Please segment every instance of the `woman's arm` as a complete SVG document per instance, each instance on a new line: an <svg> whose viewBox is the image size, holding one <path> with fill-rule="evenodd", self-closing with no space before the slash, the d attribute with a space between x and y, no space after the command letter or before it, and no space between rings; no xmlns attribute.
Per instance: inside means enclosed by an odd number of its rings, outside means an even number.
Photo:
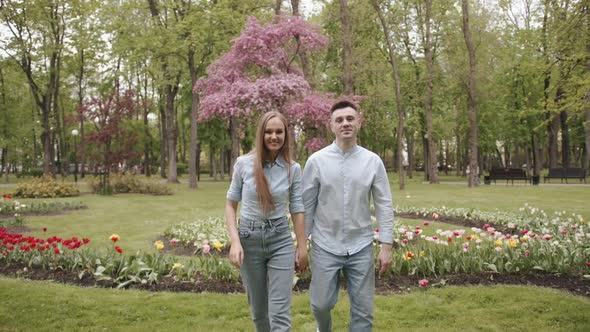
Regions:
<svg viewBox="0 0 590 332"><path fill-rule="evenodd" d="M239 235L237 229L237 212L238 202L230 200L227 200L225 206L225 211L226 223L229 235L231 245L229 257L231 262L238 268L242 265L244 256L243 249L240 242Z"/></svg>
<svg viewBox="0 0 590 332"><path fill-rule="evenodd" d="M304 213L296 213L291 215L292 220L294 227L297 242L296 255L296 267L297 271L302 272L306 270L308 265L307 239L305 234L305 230Z"/></svg>

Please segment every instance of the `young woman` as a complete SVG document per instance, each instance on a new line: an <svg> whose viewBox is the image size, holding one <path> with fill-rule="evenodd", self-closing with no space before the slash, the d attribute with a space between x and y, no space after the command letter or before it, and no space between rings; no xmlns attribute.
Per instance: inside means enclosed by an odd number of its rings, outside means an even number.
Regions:
<svg viewBox="0 0 590 332"><path fill-rule="evenodd" d="M295 268L301 271L306 269L308 264L301 185L301 166L290 159L289 140L286 118L279 112L268 112L261 117L256 132L255 150L237 159L234 170L225 208L226 221L231 242L230 261L239 268L247 294L253 321L258 332L273 331L291 331L290 309L292 284ZM295 248L287 220L287 204L293 221L297 242L297 248ZM236 221L238 202L242 202L238 227Z"/></svg>

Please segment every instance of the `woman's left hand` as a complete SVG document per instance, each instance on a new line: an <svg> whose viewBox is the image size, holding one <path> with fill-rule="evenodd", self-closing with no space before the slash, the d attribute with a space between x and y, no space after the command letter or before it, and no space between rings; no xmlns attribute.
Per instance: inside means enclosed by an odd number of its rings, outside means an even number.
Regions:
<svg viewBox="0 0 590 332"><path fill-rule="evenodd" d="M307 269L308 265L308 254L307 247L305 246L300 246L302 247L297 247L296 252L295 265L297 273L298 272L303 272Z"/></svg>

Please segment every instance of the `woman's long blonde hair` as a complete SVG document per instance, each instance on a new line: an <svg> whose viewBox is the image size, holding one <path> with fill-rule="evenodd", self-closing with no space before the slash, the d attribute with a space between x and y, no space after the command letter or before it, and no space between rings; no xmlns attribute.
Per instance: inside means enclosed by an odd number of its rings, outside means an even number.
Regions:
<svg viewBox="0 0 590 332"><path fill-rule="evenodd" d="M286 118L280 113L276 111L271 111L262 115L258 123L256 132L255 147L254 173L257 192L258 200L262 209L265 214L271 211L275 208L275 203L272 196L267 179L264 173L264 161L270 159L270 154L264 143L265 132L268 121L274 118L278 118L283 123L285 132L285 137L283 145L278 153L277 158L282 156L286 163L289 169L288 173L290 177L291 158L290 153L290 136L288 130L288 124Z"/></svg>

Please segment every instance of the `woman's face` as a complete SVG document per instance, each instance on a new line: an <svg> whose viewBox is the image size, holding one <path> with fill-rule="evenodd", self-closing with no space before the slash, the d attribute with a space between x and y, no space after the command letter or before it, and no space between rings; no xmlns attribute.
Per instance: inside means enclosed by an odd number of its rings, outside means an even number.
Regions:
<svg viewBox="0 0 590 332"><path fill-rule="evenodd" d="M285 141L286 130L282 121L279 118L275 117L266 122L266 127L264 133L264 143L265 147L272 157L275 158L283 146Z"/></svg>

